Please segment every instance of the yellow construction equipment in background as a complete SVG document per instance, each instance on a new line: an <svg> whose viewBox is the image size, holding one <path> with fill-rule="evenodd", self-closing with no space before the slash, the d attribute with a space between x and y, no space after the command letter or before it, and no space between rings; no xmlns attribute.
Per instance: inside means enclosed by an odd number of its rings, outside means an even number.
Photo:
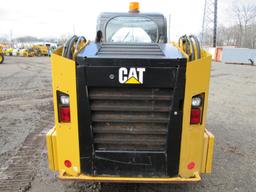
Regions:
<svg viewBox="0 0 256 192"><path fill-rule="evenodd" d="M4 55L2 47L0 45L0 63L1 65L4 61Z"/></svg>
<svg viewBox="0 0 256 192"><path fill-rule="evenodd" d="M32 48L36 56L48 56L48 47L45 45L33 45Z"/></svg>
<svg viewBox="0 0 256 192"><path fill-rule="evenodd" d="M7 48L9 49L5 49L4 54L6 56L12 56L13 48Z"/></svg>
<svg viewBox="0 0 256 192"><path fill-rule="evenodd" d="M54 111L55 125L46 135L49 166L51 170L59 172L59 178L65 179L107 182L133 182L138 183L145 182L163 183L196 182L201 180L200 173L211 173L214 144L214 137L206 128L206 115L208 103L211 55L201 48L197 39L194 35L181 37L177 44L167 42L166 20L162 14L140 13L138 3L134 2L130 6L130 13L102 13L98 18L97 33L95 42L89 42L83 37L74 36L67 40L64 46L56 50L51 56Z"/></svg>
<svg viewBox="0 0 256 192"><path fill-rule="evenodd" d="M24 57L31 57L35 56L35 53L33 49L31 48L27 48L29 49L23 49L19 50L19 51L18 55Z"/></svg>

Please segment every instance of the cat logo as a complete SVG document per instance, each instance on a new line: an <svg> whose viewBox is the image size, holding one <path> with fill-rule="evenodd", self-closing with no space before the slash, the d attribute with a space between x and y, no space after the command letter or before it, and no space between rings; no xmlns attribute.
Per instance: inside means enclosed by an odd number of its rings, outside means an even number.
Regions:
<svg viewBox="0 0 256 192"><path fill-rule="evenodd" d="M143 84L143 73L145 72L145 68L130 68L128 69L124 67L121 67L119 70L119 83L124 84Z"/></svg>

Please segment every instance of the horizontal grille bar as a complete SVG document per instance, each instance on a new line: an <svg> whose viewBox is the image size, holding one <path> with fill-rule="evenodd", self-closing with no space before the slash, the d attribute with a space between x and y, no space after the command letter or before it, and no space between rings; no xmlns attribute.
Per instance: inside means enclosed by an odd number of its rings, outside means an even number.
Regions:
<svg viewBox="0 0 256 192"><path fill-rule="evenodd" d="M146 147L151 150L151 147L159 148L163 150L165 145L166 139L167 138L163 135L157 136L159 135L146 135L142 137L140 136L142 135L134 135L114 134L98 134L100 135L95 134L94 142L100 147L101 145L101 149L105 149L104 145L106 145L112 148L114 145L114 148L118 149L119 148L120 150L120 146L122 146L122 150L132 149L131 148L133 145L133 149L137 150L142 146Z"/></svg>
<svg viewBox="0 0 256 192"><path fill-rule="evenodd" d="M127 52L131 51L136 52L145 52L145 50L147 50L153 52L157 52L162 53L160 49L159 51L159 48L155 47L151 48L152 47L137 47L139 48L128 47L122 48L124 47L112 47L110 48L102 48L101 47L100 52L113 52L117 51L122 52Z"/></svg>
<svg viewBox="0 0 256 192"><path fill-rule="evenodd" d="M89 96L90 99L115 100L163 100L168 101L172 99L172 91L168 89L143 89L137 88L127 89L127 90L123 88L92 88L94 89L90 89Z"/></svg>
<svg viewBox="0 0 256 192"><path fill-rule="evenodd" d="M120 145L114 144L109 144L103 143L105 144L97 143L95 145L95 149L98 150L107 150L114 151L112 150L121 151L146 151L144 150L151 151L164 151L165 149L165 144L161 145L145 145L139 144L141 145L125 144Z"/></svg>
<svg viewBox="0 0 256 192"><path fill-rule="evenodd" d="M132 101L126 100L120 101L116 101L112 100L108 101L104 100L105 101L99 100L95 100L91 102L91 110L96 111L146 111L163 112L167 112L169 111L171 106L169 101L152 101L154 100L148 101L150 100Z"/></svg>
<svg viewBox="0 0 256 192"><path fill-rule="evenodd" d="M166 128L167 124L163 123L94 123L93 126L94 133L107 133L112 134L110 133L125 134L129 134L134 135L134 134L138 135L149 134L155 135L153 134L159 135L163 135L167 133L167 129Z"/></svg>
<svg viewBox="0 0 256 192"><path fill-rule="evenodd" d="M166 113L159 113L153 112L155 113L141 112L98 112L92 114L92 121L97 122L140 122L150 122L168 123L169 119L168 114Z"/></svg>
<svg viewBox="0 0 256 192"><path fill-rule="evenodd" d="M125 43L127 44L121 43L102 43L101 46L101 48L129 48L134 49L139 48L148 49L155 48L160 49L159 45L155 43Z"/></svg>
<svg viewBox="0 0 256 192"><path fill-rule="evenodd" d="M161 52L155 51L145 51L145 50L137 52L138 51L131 50L123 51L119 51L115 50L117 51L106 51L102 52L104 51L98 53L97 55L109 55L113 54L132 55L148 55L153 56L151 55L155 56L154 55L164 56L165 55Z"/></svg>
<svg viewBox="0 0 256 192"><path fill-rule="evenodd" d="M143 137L143 138L139 135L132 135L114 134L103 134L99 135L93 140L97 143L115 144L118 145L124 144L133 145L164 145L165 143L165 137L163 136L148 135Z"/></svg>
<svg viewBox="0 0 256 192"><path fill-rule="evenodd" d="M158 44L135 44L137 43L129 44L116 44L106 43L108 44L103 44L97 53L98 56L112 56L114 55L119 57L122 56L126 56L127 58L127 55L132 56L142 56L159 57L163 57L165 56L163 52L160 48Z"/></svg>

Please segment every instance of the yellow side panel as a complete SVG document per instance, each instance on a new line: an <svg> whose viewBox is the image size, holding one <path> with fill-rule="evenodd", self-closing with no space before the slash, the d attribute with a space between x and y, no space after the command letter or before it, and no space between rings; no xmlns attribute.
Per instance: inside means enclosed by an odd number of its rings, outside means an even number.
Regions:
<svg viewBox="0 0 256 192"><path fill-rule="evenodd" d="M54 131L54 129L52 129L47 133L46 137L46 141L48 154L48 165L51 171L52 169L52 171L56 170L54 164L54 156L53 152L54 154L53 149L54 151L52 140L52 134Z"/></svg>
<svg viewBox="0 0 256 192"><path fill-rule="evenodd" d="M56 134L55 127L48 131L48 132L46 136L46 140L48 153L48 161L50 170L54 171L58 170L58 164L57 151L57 147L56 140L57 136Z"/></svg>
<svg viewBox="0 0 256 192"><path fill-rule="evenodd" d="M55 170L59 170L58 164L58 160L57 147L57 143L56 139L57 141L57 136L55 128L54 127L54 132L53 132L51 137L52 139L53 153L54 164Z"/></svg>
<svg viewBox="0 0 256 192"><path fill-rule="evenodd" d="M77 103L76 84L76 65L74 61L65 58L60 56L61 50L62 49L58 49L51 57L52 69L52 83L53 89L54 109L55 123L56 133L58 136L56 139L57 150L58 162L58 168L60 172L66 171L65 172L70 175L77 175L80 171L80 161L78 131ZM60 123L58 119L57 93L57 92L60 91L69 95L70 99L70 105L71 123ZM65 160L69 160L72 164L71 168L66 168L64 164Z"/></svg>
<svg viewBox="0 0 256 192"><path fill-rule="evenodd" d="M207 157L208 147L209 138L207 133L205 131L204 136L204 144L203 155L201 167L201 173L205 173Z"/></svg>
<svg viewBox="0 0 256 192"><path fill-rule="evenodd" d="M198 60L192 61L187 63L186 76L185 96L183 114L183 122L182 135L181 146L180 159L179 176L186 178L191 177L197 173L201 173L201 167L204 148L204 138L205 124L206 114L208 103L209 80L210 76L211 56L204 51L202 51L202 58ZM198 125L190 125L191 101L192 97L201 93L205 94L204 98L203 109L202 123ZM191 162L195 163L195 166L192 170L188 169L188 164Z"/></svg>
<svg viewBox="0 0 256 192"><path fill-rule="evenodd" d="M213 160L214 144L214 139L215 141L213 134L206 130L208 137L208 145L207 156L205 169L205 173L211 173L212 169Z"/></svg>

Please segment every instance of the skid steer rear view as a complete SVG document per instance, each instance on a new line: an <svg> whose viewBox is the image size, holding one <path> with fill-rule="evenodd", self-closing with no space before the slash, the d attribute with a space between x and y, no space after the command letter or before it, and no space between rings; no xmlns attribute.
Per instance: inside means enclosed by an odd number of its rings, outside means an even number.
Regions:
<svg viewBox="0 0 256 192"><path fill-rule="evenodd" d="M129 13L103 13L98 17L97 30L97 37L95 42L88 41L83 37L74 36L67 41L64 46L56 50L51 56L55 125L47 134L48 157L50 169L59 172L59 179L76 179L89 181L112 182L153 182L158 183L191 182L200 181L200 173L210 173L212 168L214 137L210 132L206 130L205 124L208 99L211 57L206 51L201 48L196 36L182 36L177 43L167 43L166 26L166 20L162 14L139 13L137 3L131 3Z"/></svg>

